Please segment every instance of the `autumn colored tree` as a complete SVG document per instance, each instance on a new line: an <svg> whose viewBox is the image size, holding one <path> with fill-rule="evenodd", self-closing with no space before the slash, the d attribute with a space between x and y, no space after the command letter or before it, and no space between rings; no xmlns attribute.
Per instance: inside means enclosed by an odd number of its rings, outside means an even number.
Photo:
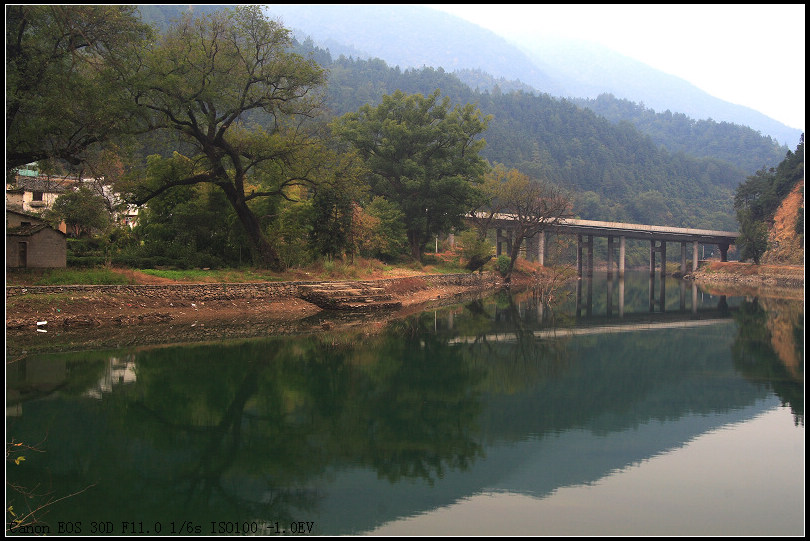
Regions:
<svg viewBox="0 0 810 541"><path fill-rule="evenodd" d="M571 198L560 188L548 182L535 180L516 170L505 171L496 199L503 210L502 216L509 218L512 224L513 236L508 265L504 273L504 281L509 284L515 263L518 258L523 241L540 233L547 227L571 216Z"/></svg>

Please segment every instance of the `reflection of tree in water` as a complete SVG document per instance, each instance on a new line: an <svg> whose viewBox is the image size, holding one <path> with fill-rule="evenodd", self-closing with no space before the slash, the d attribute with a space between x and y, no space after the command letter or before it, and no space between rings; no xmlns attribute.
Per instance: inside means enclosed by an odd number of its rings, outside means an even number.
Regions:
<svg viewBox="0 0 810 541"><path fill-rule="evenodd" d="M115 411L110 413L118 427L115 437L136 442L143 451L117 480L136 495L147 478L155 518L193 509L195 514L244 520L263 518L281 521L301 519L301 511L314 510L319 498L317 490L303 488L317 483L327 470L365 464L393 482L403 478L420 478L432 483L450 469L466 469L481 452L474 427L481 407L474 389L481 373L468 367L459 353L426 331L418 320L398 321L390 331L358 340L341 340L327 334L315 337L189 348L164 348L143 353L138 361L138 380L127 392L117 394Z"/></svg>
<svg viewBox="0 0 810 541"><path fill-rule="evenodd" d="M797 424L804 424L804 411L803 340L796 340L792 347L798 355L799 365L784 359L774 349L772 329L768 322L773 316L761 306L757 298L752 301L744 301L734 316L739 326L738 335L732 347L732 351L735 367L749 380L756 383L769 386L784 404L790 407ZM793 331L781 334L795 337L803 335L803 316L792 323Z"/></svg>
<svg viewBox="0 0 810 541"><path fill-rule="evenodd" d="M482 451L476 437L476 422L480 412L480 400L475 389L482 376L481 371L468 366L458 349L452 348L427 328L433 323L422 317L394 323L375 349L379 362L371 368L367 388L360 401L358 424L366 430L361 437L367 442L362 450L361 461L374 467L380 476L393 482L403 478L422 478L430 483L443 476L446 469L465 470Z"/></svg>

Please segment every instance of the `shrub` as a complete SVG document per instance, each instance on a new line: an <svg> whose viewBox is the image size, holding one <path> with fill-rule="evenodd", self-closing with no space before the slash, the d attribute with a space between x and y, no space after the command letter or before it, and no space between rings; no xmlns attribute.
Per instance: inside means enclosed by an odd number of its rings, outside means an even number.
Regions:
<svg viewBox="0 0 810 541"><path fill-rule="evenodd" d="M496 267L498 271L502 276L506 276L506 275L509 270L510 261L510 257L505 255L499 255L496 261Z"/></svg>

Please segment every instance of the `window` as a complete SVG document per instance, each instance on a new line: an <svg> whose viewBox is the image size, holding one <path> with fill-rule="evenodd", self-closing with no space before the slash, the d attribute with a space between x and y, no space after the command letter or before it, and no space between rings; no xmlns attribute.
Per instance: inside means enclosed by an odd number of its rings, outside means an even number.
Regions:
<svg viewBox="0 0 810 541"><path fill-rule="evenodd" d="M35 201L43 201L43 192L39 191L34 191L33 194L32 200Z"/></svg>

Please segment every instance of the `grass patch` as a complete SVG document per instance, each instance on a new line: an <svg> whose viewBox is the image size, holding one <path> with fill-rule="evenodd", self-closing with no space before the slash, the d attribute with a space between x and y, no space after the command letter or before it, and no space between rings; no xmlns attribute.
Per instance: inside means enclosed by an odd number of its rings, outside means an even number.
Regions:
<svg viewBox="0 0 810 541"><path fill-rule="evenodd" d="M195 269L178 270L174 269L138 269L139 272L153 276L159 277L181 282L189 282L198 283L202 282L231 283L258 282L279 281L283 279L277 274L269 271L240 269L219 269L215 270Z"/></svg>
<svg viewBox="0 0 810 541"><path fill-rule="evenodd" d="M75 293L29 293L25 295L14 296L6 298L6 306L8 310L23 307L30 309L47 311L53 309L59 310L63 308L84 300Z"/></svg>
<svg viewBox="0 0 810 541"><path fill-rule="evenodd" d="M7 285L40 285L44 286L53 285L116 285L133 283L130 279L107 268L77 269L66 268L57 268L53 269L27 269L6 273Z"/></svg>

